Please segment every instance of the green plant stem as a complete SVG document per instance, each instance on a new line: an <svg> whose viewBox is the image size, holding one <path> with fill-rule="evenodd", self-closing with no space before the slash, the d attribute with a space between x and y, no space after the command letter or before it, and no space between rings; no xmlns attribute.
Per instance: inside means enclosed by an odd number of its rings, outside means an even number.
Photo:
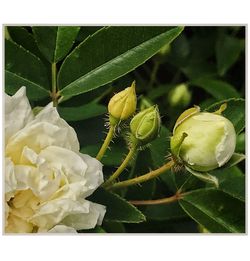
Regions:
<svg viewBox="0 0 250 261"><path fill-rule="evenodd" d="M96 157L97 160L101 161L101 160L105 153L114 135L115 127L115 125L111 125L108 132L106 137Z"/></svg>
<svg viewBox="0 0 250 261"><path fill-rule="evenodd" d="M56 63L52 63L51 65L52 79L52 91L51 95L53 103L53 106L56 107L57 107L58 103L58 99L57 86L57 72Z"/></svg>
<svg viewBox="0 0 250 261"><path fill-rule="evenodd" d="M114 184L106 187L108 189L114 189L126 187L141 183L145 182L158 176L166 171L170 169L174 166L175 162L172 160L170 160L170 161L161 167L146 174L132 179L130 179L120 182Z"/></svg>
<svg viewBox="0 0 250 261"><path fill-rule="evenodd" d="M112 184L113 181L118 178L118 177L126 167L134 155L137 150L137 146L135 145L130 148L129 152L124 160L117 170L115 171L103 185L103 187L107 187L111 184Z"/></svg>
<svg viewBox="0 0 250 261"><path fill-rule="evenodd" d="M134 205L154 205L167 204L177 201L182 198L183 194L179 194L178 191L176 194L170 197L162 198L163 199L151 200L136 200L130 201L128 202Z"/></svg>

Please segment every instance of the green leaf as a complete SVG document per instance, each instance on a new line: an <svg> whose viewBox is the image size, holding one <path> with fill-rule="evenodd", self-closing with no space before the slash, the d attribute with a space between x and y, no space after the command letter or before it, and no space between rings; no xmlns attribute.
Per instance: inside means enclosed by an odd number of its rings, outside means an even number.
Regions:
<svg viewBox="0 0 250 261"><path fill-rule="evenodd" d="M124 199L117 195L117 194L109 192L101 188L100 188L93 193L88 199L92 201L106 206L106 213L104 219L106 221L120 222L127 223L137 223L145 221L145 217L139 210Z"/></svg>
<svg viewBox="0 0 250 261"><path fill-rule="evenodd" d="M166 127L162 126L161 127L161 131L160 129L159 137L152 142L151 141L150 149L152 160L153 158L154 167L159 167L163 165L166 161L166 157L169 153L169 146L170 132Z"/></svg>
<svg viewBox="0 0 250 261"><path fill-rule="evenodd" d="M237 137L236 146L236 147L235 151L238 152L244 153L245 151L245 132L240 133Z"/></svg>
<svg viewBox="0 0 250 261"><path fill-rule="evenodd" d="M169 190L174 193L178 190L177 186L175 182L175 178L174 177L175 173L174 173L170 170L164 173L159 176L160 180L165 184L168 189Z"/></svg>
<svg viewBox="0 0 250 261"><path fill-rule="evenodd" d="M199 190L193 191L185 194L183 198L179 202L182 207L186 213L198 223L203 226L211 232L216 233L226 233L230 232L237 233L245 233L245 204L237 199L232 197L225 193L221 191L213 189L201 189Z"/></svg>
<svg viewBox="0 0 250 261"><path fill-rule="evenodd" d="M134 163L128 177L125 179L128 179L143 175L144 174L149 172L150 168L153 168L153 164L150 151L147 147L145 150L139 151L136 157L136 159ZM151 199L154 193L155 189L155 179L151 179L153 180L148 180L148 181L136 186L131 186L127 188L126 195L126 199L131 200L142 200Z"/></svg>
<svg viewBox="0 0 250 261"><path fill-rule="evenodd" d="M244 174L241 173L237 167L230 167L232 168L224 169L218 169L212 172L212 174L216 176L219 180L219 190L220 190L232 196L233 197L238 199L242 201L245 201L245 178Z"/></svg>
<svg viewBox="0 0 250 261"><path fill-rule="evenodd" d="M156 100L157 98L161 98L163 96L167 96L168 91L176 85L173 84L166 84L162 85L159 85L153 89L152 89L149 91L147 96L150 97L151 100Z"/></svg>
<svg viewBox="0 0 250 261"><path fill-rule="evenodd" d="M210 184L211 186L211 183L206 183L200 179L195 176L196 175L190 174L186 169L184 170L176 173L172 173L172 178L175 184L177 189L174 191L178 190L182 191L182 192L194 190L199 188L203 188L207 185Z"/></svg>
<svg viewBox="0 0 250 261"><path fill-rule="evenodd" d="M223 76L227 71L238 59L242 51L243 49L244 51L245 44L244 40L238 39L234 37L228 35L224 35L220 37L219 38L216 44L216 54L217 66L218 72L220 76Z"/></svg>
<svg viewBox="0 0 250 261"><path fill-rule="evenodd" d="M76 41L81 42L91 35L94 34L94 33L102 28L101 26L82 26L80 29L80 30L77 36Z"/></svg>
<svg viewBox="0 0 250 261"><path fill-rule="evenodd" d="M72 26L39 26L37 27L32 27L33 32L38 46L40 50L44 55L48 61L55 63L56 63L64 58L68 53L72 47L74 43L76 37L80 29L80 27Z"/></svg>
<svg viewBox="0 0 250 261"><path fill-rule="evenodd" d="M182 31L184 27L178 27L171 29L167 27L105 27L89 37L73 50L69 56L65 60L59 72L59 86L61 90L61 95L75 95L89 91L108 83L124 75L133 70L154 55L161 47L175 39Z"/></svg>
<svg viewBox="0 0 250 261"><path fill-rule="evenodd" d="M239 96L239 94L234 87L230 84L226 82L219 80L207 77L201 77L203 78L199 78L190 82L190 84L201 88L208 92L209 93L215 98L219 101L222 100L230 98L238 98Z"/></svg>
<svg viewBox="0 0 250 261"><path fill-rule="evenodd" d="M32 34L28 32L26 28L19 26L8 26L8 28L7 28L12 40L19 45L20 45L27 50L31 52L38 57L41 58L42 55L38 47Z"/></svg>
<svg viewBox="0 0 250 261"><path fill-rule="evenodd" d="M210 173L203 172L199 172L192 169L186 166L187 171L199 179L203 181L211 184L215 187L218 188L219 185L218 180L215 176L208 174Z"/></svg>
<svg viewBox="0 0 250 261"><path fill-rule="evenodd" d="M117 222L110 222L104 221L103 224L103 226L106 232L109 233L126 233L125 227L124 227L123 223Z"/></svg>
<svg viewBox="0 0 250 261"><path fill-rule="evenodd" d="M233 99L224 100L214 104L205 109L207 110L205 111L213 112L219 109L222 104L227 103L227 107L226 109L222 114L232 122L235 128L237 134L239 134L245 127L245 100L240 98L236 99L237 98L231 98Z"/></svg>
<svg viewBox="0 0 250 261"><path fill-rule="evenodd" d="M234 178L227 179L223 182L220 183L219 189L224 192L244 202L245 200L245 178L243 177L232 177Z"/></svg>
<svg viewBox="0 0 250 261"><path fill-rule="evenodd" d="M144 213L147 218L147 219L154 220L162 221L164 220L166 221L179 219L187 216L186 215L186 214L177 202L174 202L169 204L155 205L147 206L144 212Z"/></svg>
<svg viewBox="0 0 250 261"><path fill-rule="evenodd" d="M245 155L243 154L238 153L234 153L230 159L223 167L224 168L229 168L235 165L236 165L242 161L245 160Z"/></svg>
<svg viewBox="0 0 250 261"><path fill-rule="evenodd" d="M107 111L106 107L102 105L92 102L82 106L76 107L58 107L58 111L61 117L65 119L67 121L77 121L84 120L95 117L101 115L105 114Z"/></svg>
<svg viewBox="0 0 250 261"><path fill-rule="evenodd" d="M111 145L110 150L107 150L103 158L102 157L102 162L104 165L105 166L119 166L124 158L127 152L127 148L126 144L121 143L116 141L115 143ZM81 148L80 152L83 153L87 154L93 157L95 157L100 149L102 144L95 144L93 145L85 146L82 148Z"/></svg>
<svg viewBox="0 0 250 261"><path fill-rule="evenodd" d="M5 43L5 88L6 92L12 95L22 86L26 86L27 90L27 95L30 100L39 100L49 96L49 82L47 73L46 68L39 58L34 55L22 47L13 42L6 40Z"/></svg>

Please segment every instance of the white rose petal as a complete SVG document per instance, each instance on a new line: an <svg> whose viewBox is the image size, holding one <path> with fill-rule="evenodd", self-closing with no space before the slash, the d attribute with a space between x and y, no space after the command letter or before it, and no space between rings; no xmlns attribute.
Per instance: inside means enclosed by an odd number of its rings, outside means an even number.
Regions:
<svg viewBox="0 0 250 261"><path fill-rule="evenodd" d="M14 171L14 165L12 161L8 158L5 158L5 186L6 200L8 200L13 196L13 192L16 190L17 186L17 182Z"/></svg>
<svg viewBox="0 0 250 261"><path fill-rule="evenodd" d="M101 225L106 211L105 207L101 205L95 203L89 202L90 204L88 213L72 214L68 215L62 222L64 224L68 226L74 226L77 230L84 229L89 229L95 227L96 224Z"/></svg>
<svg viewBox="0 0 250 261"><path fill-rule="evenodd" d="M89 156L79 153L79 143L74 129L69 126L67 122L61 119L56 109L50 104L46 107L34 118L29 104L25 94L25 88L23 88L12 97L7 96L6 109L7 134L9 138L6 139L5 152L6 157L5 178L5 190L6 210L5 231L12 233L36 232L65 233L65 232L74 233L79 229L89 229L101 224L105 213L105 207L101 205L85 200L103 181L102 164L97 160ZM21 111L21 119L17 121L19 110ZM10 128L13 123L14 129Z"/></svg>
<svg viewBox="0 0 250 261"><path fill-rule="evenodd" d="M15 95L11 96L5 94L5 142L7 142L10 137L19 130L21 129L29 122L34 118L29 102L26 96L26 89L25 87L21 87L16 93Z"/></svg>
<svg viewBox="0 0 250 261"><path fill-rule="evenodd" d="M77 232L74 228L63 225L56 225L56 226L49 230L48 233L68 233L66 234L71 233L77 233Z"/></svg>
<svg viewBox="0 0 250 261"><path fill-rule="evenodd" d="M32 125L38 122L40 123L42 122L46 122L54 125L55 126L59 127L65 134L66 139L61 141L65 142L67 143L61 145L61 147L64 147L76 152L80 151L79 150L79 144L76 133L75 132L73 128L69 126L67 122L61 118L57 111L55 107L53 107L53 103L52 102L46 106L35 118L33 122L27 125Z"/></svg>
<svg viewBox="0 0 250 261"><path fill-rule="evenodd" d="M87 165L88 166L86 172L85 171L86 182L86 186L90 189L83 195L86 197L92 194L93 191L103 183L102 165L97 159L93 158L88 155L84 154L80 154L81 157Z"/></svg>

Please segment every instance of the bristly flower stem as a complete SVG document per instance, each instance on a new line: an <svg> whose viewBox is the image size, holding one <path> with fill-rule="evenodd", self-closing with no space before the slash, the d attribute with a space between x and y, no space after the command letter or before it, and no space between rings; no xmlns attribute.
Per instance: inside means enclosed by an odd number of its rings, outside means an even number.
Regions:
<svg viewBox="0 0 250 261"><path fill-rule="evenodd" d="M113 138L116 125L115 127L115 125L111 125L104 141L101 148L100 149L96 157L97 161L98 159L100 162L103 157L110 143Z"/></svg>
<svg viewBox="0 0 250 261"><path fill-rule="evenodd" d="M130 161L133 157L137 150L137 146L135 145L134 145L130 148L129 152L124 160L117 170L115 171L103 185L104 189L105 188L111 185L114 180L117 179L124 169L126 168Z"/></svg>
<svg viewBox="0 0 250 261"><path fill-rule="evenodd" d="M146 174L135 178L130 179L120 182L114 184L109 186L106 186L107 189L116 189L130 186L141 183L145 182L156 177L160 175L166 171L170 169L174 166L175 162L171 159L170 161L165 164L161 167L155 170L153 170Z"/></svg>

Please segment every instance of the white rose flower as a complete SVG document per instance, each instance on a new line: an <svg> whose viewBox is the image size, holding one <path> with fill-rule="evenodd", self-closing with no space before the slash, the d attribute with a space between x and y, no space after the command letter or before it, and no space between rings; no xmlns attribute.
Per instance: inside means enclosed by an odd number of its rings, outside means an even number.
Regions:
<svg viewBox="0 0 250 261"><path fill-rule="evenodd" d="M96 159L86 155L79 153L79 143L75 131L59 115L56 109L51 103L47 106L34 118L29 102L26 96L26 90L24 86L12 97L6 95L5 100L5 204L5 232L12 233L49 232L56 233L68 232L72 233L79 229L89 229L101 224L105 213L105 206L100 205L84 199L88 196L103 182L102 164Z"/></svg>

